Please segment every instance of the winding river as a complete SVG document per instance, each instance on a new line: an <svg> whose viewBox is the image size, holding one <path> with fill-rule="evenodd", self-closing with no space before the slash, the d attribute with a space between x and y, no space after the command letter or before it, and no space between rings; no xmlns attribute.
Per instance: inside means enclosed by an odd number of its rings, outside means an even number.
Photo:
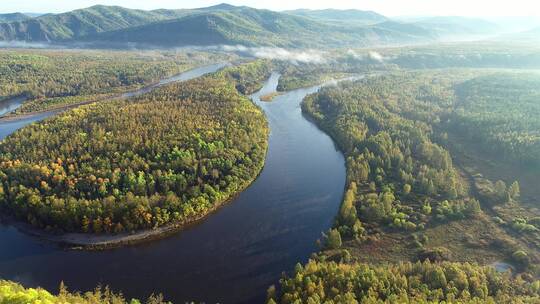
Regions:
<svg viewBox="0 0 540 304"><path fill-rule="evenodd" d="M0 226L0 277L20 282L28 286L40 286L55 291L62 279L71 290L90 290L100 283L122 292L128 297L145 298L153 292L162 292L168 300L178 303L189 301L212 303L263 303L267 287L278 280L282 271L292 270L296 262L305 262L316 249L316 240L330 227L339 207L345 184L345 168L343 156L336 148L330 138L302 116L300 104L305 95L318 91L319 86L295 90L276 97L272 103L261 102L259 97L275 91L280 75L273 74L261 91L251 97L265 111L271 130L266 164L258 179L235 199L202 222L166 239L140 245L105 251L84 251L64 250L24 234L9 226ZM0 123L0 138L31 122L45 117L34 117L27 121ZM191 79L185 75L178 80Z"/></svg>

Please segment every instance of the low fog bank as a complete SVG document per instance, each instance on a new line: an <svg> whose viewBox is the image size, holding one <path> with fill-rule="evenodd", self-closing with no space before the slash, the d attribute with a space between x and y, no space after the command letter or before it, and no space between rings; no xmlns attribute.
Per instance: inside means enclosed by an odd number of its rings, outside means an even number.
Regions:
<svg viewBox="0 0 540 304"><path fill-rule="evenodd" d="M345 54L343 51L331 50L325 51L309 49L288 49L272 47L249 47L241 45L224 45L205 48L208 50L216 50L230 53L234 53L240 56L290 62L294 64L331 64L345 58L351 60L359 61L369 63L383 63L391 59L383 56L378 52L370 50L362 51L356 51L349 49Z"/></svg>
<svg viewBox="0 0 540 304"><path fill-rule="evenodd" d="M350 48L338 49L303 49L262 46L230 45L163 47L130 43L67 43L63 44L49 43L33 43L18 41L0 41L0 48L75 50L100 50L148 52L153 51L185 53L192 52L203 52L233 54L245 58L253 58L287 62L296 65L332 65L336 64L363 65L380 65L384 66L393 64L403 68L477 67L490 68L494 67L505 68L540 68L540 43L536 44L530 41L526 43L514 43L509 40L504 43L497 41L484 41L461 43L434 43L422 45L393 47L371 48L354 49Z"/></svg>
<svg viewBox="0 0 540 304"><path fill-rule="evenodd" d="M249 47L241 45L237 45L233 46L229 45L224 45L217 48L226 52L233 52L242 55L263 59L279 60L300 63L326 63L325 52L310 49L306 50L291 50L282 48L268 47Z"/></svg>
<svg viewBox="0 0 540 304"><path fill-rule="evenodd" d="M59 48L63 48L63 46L44 42L42 43L33 42L19 41L0 41L0 48L15 48L36 49L48 49Z"/></svg>
<svg viewBox="0 0 540 304"><path fill-rule="evenodd" d="M358 52L351 49L347 50L347 55L352 58L356 59L360 61L376 61L374 62L382 63L388 60L390 58L386 58L378 52L374 51L368 51L365 53L358 53Z"/></svg>
<svg viewBox="0 0 540 304"><path fill-rule="evenodd" d="M276 47L252 47L241 45L224 45L202 46L163 47L158 46L129 43L115 44L117 43L71 43L67 44L55 43L36 43L20 41L0 41L0 48L29 49L90 49L140 51L150 51L154 50L161 51L190 52L189 51L213 52L234 53L241 56L263 59L287 61L294 63L327 63L326 52L310 49L288 49Z"/></svg>

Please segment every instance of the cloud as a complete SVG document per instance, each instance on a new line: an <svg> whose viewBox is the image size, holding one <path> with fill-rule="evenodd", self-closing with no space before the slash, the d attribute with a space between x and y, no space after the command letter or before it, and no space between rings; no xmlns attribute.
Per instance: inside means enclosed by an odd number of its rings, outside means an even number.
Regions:
<svg viewBox="0 0 540 304"><path fill-rule="evenodd" d="M21 41L0 41L0 48L40 48L38 49L47 48L54 48L59 46L54 46L50 44L46 43L37 43Z"/></svg>
<svg viewBox="0 0 540 304"><path fill-rule="evenodd" d="M329 80L322 85L322 87L335 87L339 85L340 83L347 82L351 81L352 82L366 78L365 77L365 75L354 75L356 76L345 77L347 78L331 79Z"/></svg>
<svg viewBox="0 0 540 304"><path fill-rule="evenodd" d="M381 63L385 61L385 58L379 53L374 51L370 51L368 54L368 57L373 60Z"/></svg>
<svg viewBox="0 0 540 304"><path fill-rule="evenodd" d="M242 55L247 55L258 58L265 59L288 61L295 63L324 63L328 60L326 60L323 52L315 50L288 50L283 48L267 47L248 47L240 45L224 45L217 48L223 51L238 53Z"/></svg>
<svg viewBox="0 0 540 304"><path fill-rule="evenodd" d="M241 45L215 45L213 46L187 46L175 48L176 51L183 52L191 50L206 51L217 51L235 53L243 56L247 56L264 59L287 61L295 64L300 63L311 63L320 64L328 62L324 52L310 49L304 50L295 50L273 47L249 47ZM99 47L104 45L90 43L71 43L66 45L42 43L34 43L19 41L0 41L0 48L89 48ZM115 44L108 43L106 47L113 48L126 48L132 50L143 50L147 49L162 50L170 49L150 45L127 43Z"/></svg>
<svg viewBox="0 0 540 304"><path fill-rule="evenodd" d="M351 49L347 50L347 55L357 60L364 61L375 61L379 63L383 63L388 59L379 53L375 51L370 51L366 54L360 54L355 51Z"/></svg>

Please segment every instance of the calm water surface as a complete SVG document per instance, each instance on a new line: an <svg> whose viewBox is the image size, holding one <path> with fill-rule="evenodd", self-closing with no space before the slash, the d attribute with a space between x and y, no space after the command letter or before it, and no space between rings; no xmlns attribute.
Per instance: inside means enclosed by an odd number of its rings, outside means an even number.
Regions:
<svg viewBox="0 0 540 304"><path fill-rule="evenodd" d="M24 96L20 96L16 97L10 98L6 100L0 101L0 116L7 114L15 110L21 106L27 98Z"/></svg>
<svg viewBox="0 0 540 304"><path fill-rule="evenodd" d="M306 95L317 91L319 87L295 90L277 97L272 103L261 103L258 96L275 91L279 75L274 74L259 93L253 95L253 99L266 113L271 130L266 165L258 179L234 200L199 224L166 239L136 246L100 252L72 251L64 250L21 233L9 226L0 226L0 277L21 282L29 286L41 286L55 291L62 279L70 289L88 290L100 283L122 292L128 297L145 298L153 292L162 292L168 299L178 304L188 300L209 303L263 303L268 286L276 282L282 271L290 271L297 262L305 262L316 249L315 242L323 231L330 227L340 204L345 184L345 169L343 156L336 149L331 139L302 116L300 103ZM0 138L21 127L24 122L16 125L0 124Z"/></svg>

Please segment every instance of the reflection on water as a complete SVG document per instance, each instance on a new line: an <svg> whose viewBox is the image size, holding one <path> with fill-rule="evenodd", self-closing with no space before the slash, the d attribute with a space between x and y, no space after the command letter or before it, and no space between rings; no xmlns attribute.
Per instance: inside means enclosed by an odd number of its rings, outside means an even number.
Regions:
<svg viewBox="0 0 540 304"><path fill-rule="evenodd" d="M185 81L199 77L209 73L215 72L228 65L225 63L219 63L193 69L188 71L162 80L158 83L135 91L125 93L120 97L125 98L135 97L147 93L156 88L173 82ZM6 121L0 122L0 140L19 129L31 123L42 120L58 113L58 110L53 110L48 112L44 112L13 121ZM17 97L0 103L0 116L1 116L14 110L20 106L26 99L26 97ZM11 106L6 105L11 103Z"/></svg>
<svg viewBox="0 0 540 304"><path fill-rule="evenodd" d="M71 289L88 290L101 283L122 291L129 297L145 297L154 292L163 292L167 299L179 304L186 300L210 303L252 303L263 302L267 287L278 280L282 271L293 269L296 262L304 262L316 248L315 242L323 231L330 227L339 207L345 184L345 169L343 156L336 149L331 139L302 117L300 101L308 94L315 92L318 87L296 90L277 97L270 103L261 103L258 97L275 90L280 75L274 74L261 91L252 97L266 113L271 130L266 164L259 178L233 201L199 224L166 239L141 245L100 252L66 251L22 234L10 227L0 225L0 277L32 285L38 285L54 290L62 279Z"/></svg>
<svg viewBox="0 0 540 304"><path fill-rule="evenodd" d="M0 122L0 140L1 140L10 134L23 127L34 122L42 120L56 113L54 112L45 112L47 113L42 113L25 118L18 120L14 121L10 121Z"/></svg>
<svg viewBox="0 0 540 304"><path fill-rule="evenodd" d="M198 68L167 78L160 81L159 83L131 92L124 93L122 96L124 98L139 96L143 94L147 93L158 87L174 82L178 82L185 81L197 78L209 73L219 70L228 65L229 64L223 63L217 63L219 64L210 65Z"/></svg>
<svg viewBox="0 0 540 304"><path fill-rule="evenodd" d="M0 101L0 117L13 111L20 107L24 102L27 98L24 96L17 96L19 97L14 97L6 100Z"/></svg>

